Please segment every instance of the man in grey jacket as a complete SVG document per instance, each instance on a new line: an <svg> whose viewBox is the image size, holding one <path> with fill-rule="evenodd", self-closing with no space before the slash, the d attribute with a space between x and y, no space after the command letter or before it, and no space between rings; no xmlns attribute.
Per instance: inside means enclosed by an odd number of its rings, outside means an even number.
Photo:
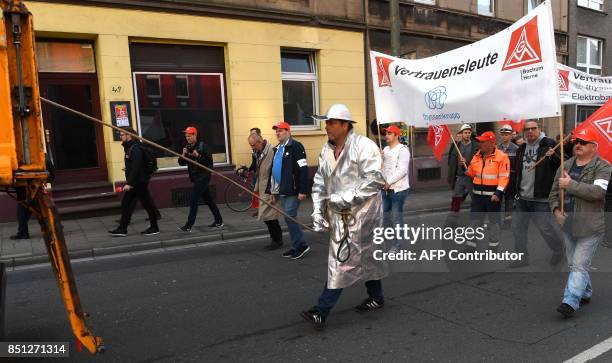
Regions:
<svg viewBox="0 0 612 363"><path fill-rule="evenodd" d="M561 168L557 171L549 199L551 208L558 223L563 229L565 250L570 271L561 305L556 310L566 318L571 317L580 306L589 303L592 295L592 287L589 273L591 262L597 247L603 239L605 226L604 221L604 207L606 192L612 168L608 162L598 156L596 138L592 130L585 128L575 134L574 156L564 163L565 170L561 176ZM560 193L560 189L565 190L565 197L562 212Z"/></svg>

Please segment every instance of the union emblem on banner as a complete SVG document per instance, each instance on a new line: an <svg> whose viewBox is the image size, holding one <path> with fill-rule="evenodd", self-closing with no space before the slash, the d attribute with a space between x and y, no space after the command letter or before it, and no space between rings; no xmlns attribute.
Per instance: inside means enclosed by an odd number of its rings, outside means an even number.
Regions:
<svg viewBox="0 0 612 363"><path fill-rule="evenodd" d="M513 32L511 37L507 55L502 70L507 70L531 64L537 63L542 61L537 18L536 16L521 27L517 29Z"/></svg>
<svg viewBox="0 0 612 363"><path fill-rule="evenodd" d="M597 130L608 139L608 142L612 144L612 117L607 117L602 119L593 121L593 123Z"/></svg>
<svg viewBox="0 0 612 363"><path fill-rule="evenodd" d="M382 57L376 57L375 60L377 66L377 70L378 80L379 87L391 87L391 84L389 74L389 65L393 60L388 58Z"/></svg>
<svg viewBox="0 0 612 363"><path fill-rule="evenodd" d="M559 74L559 90L562 91L569 91L569 71L567 70L558 70Z"/></svg>

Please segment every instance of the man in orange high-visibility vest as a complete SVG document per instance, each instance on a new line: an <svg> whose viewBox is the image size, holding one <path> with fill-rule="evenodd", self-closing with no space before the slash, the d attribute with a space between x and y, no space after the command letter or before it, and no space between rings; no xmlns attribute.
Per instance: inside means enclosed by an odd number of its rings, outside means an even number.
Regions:
<svg viewBox="0 0 612 363"><path fill-rule="evenodd" d="M475 138L480 142L480 149L473 157L465 174L472 178L473 185L471 203L471 218L473 224L481 224L487 214L490 226L488 231L489 249L496 250L499 244L499 237L501 229L501 202L509 182L510 172L510 164L508 155L496 147L496 137L493 132L487 131L480 136ZM466 241L466 245L471 249L475 249L477 244L473 241Z"/></svg>

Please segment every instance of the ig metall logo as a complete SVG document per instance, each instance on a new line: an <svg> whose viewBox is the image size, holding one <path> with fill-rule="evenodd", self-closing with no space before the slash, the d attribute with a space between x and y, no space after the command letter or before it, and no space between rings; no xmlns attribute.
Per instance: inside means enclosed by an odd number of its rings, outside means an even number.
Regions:
<svg viewBox="0 0 612 363"><path fill-rule="evenodd" d="M425 93L425 102L428 108L433 110L438 109L443 109L447 98L446 87L444 86L439 86Z"/></svg>

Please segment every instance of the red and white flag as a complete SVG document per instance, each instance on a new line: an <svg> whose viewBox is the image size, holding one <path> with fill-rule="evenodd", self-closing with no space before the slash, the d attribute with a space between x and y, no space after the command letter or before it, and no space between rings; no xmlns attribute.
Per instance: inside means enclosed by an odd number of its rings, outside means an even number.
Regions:
<svg viewBox="0 0 612 363"><path fill-rule="evenodd" d="M598 152L599 156L612 163L612 99L610 99L572 132L576 138L580 138L581 132L588 132L596 136L598 145Z"/></svg>
<svg viewBox="0 0 612 363"><path fill-rule="evenodd" d="M450 131L447 125L433 125L428 127L428 143L432 148L437 159L441 160L442 156L451 137Z"/></svg>
<svg viewBox="0 0 612 363"><path fill-rule="evenodd" d="M506 125L510 125L515 132L521 132L524 126L525 122L524 118L519 120L503 120L498 122L502 125L502 126L508 124Z"/></svg>

